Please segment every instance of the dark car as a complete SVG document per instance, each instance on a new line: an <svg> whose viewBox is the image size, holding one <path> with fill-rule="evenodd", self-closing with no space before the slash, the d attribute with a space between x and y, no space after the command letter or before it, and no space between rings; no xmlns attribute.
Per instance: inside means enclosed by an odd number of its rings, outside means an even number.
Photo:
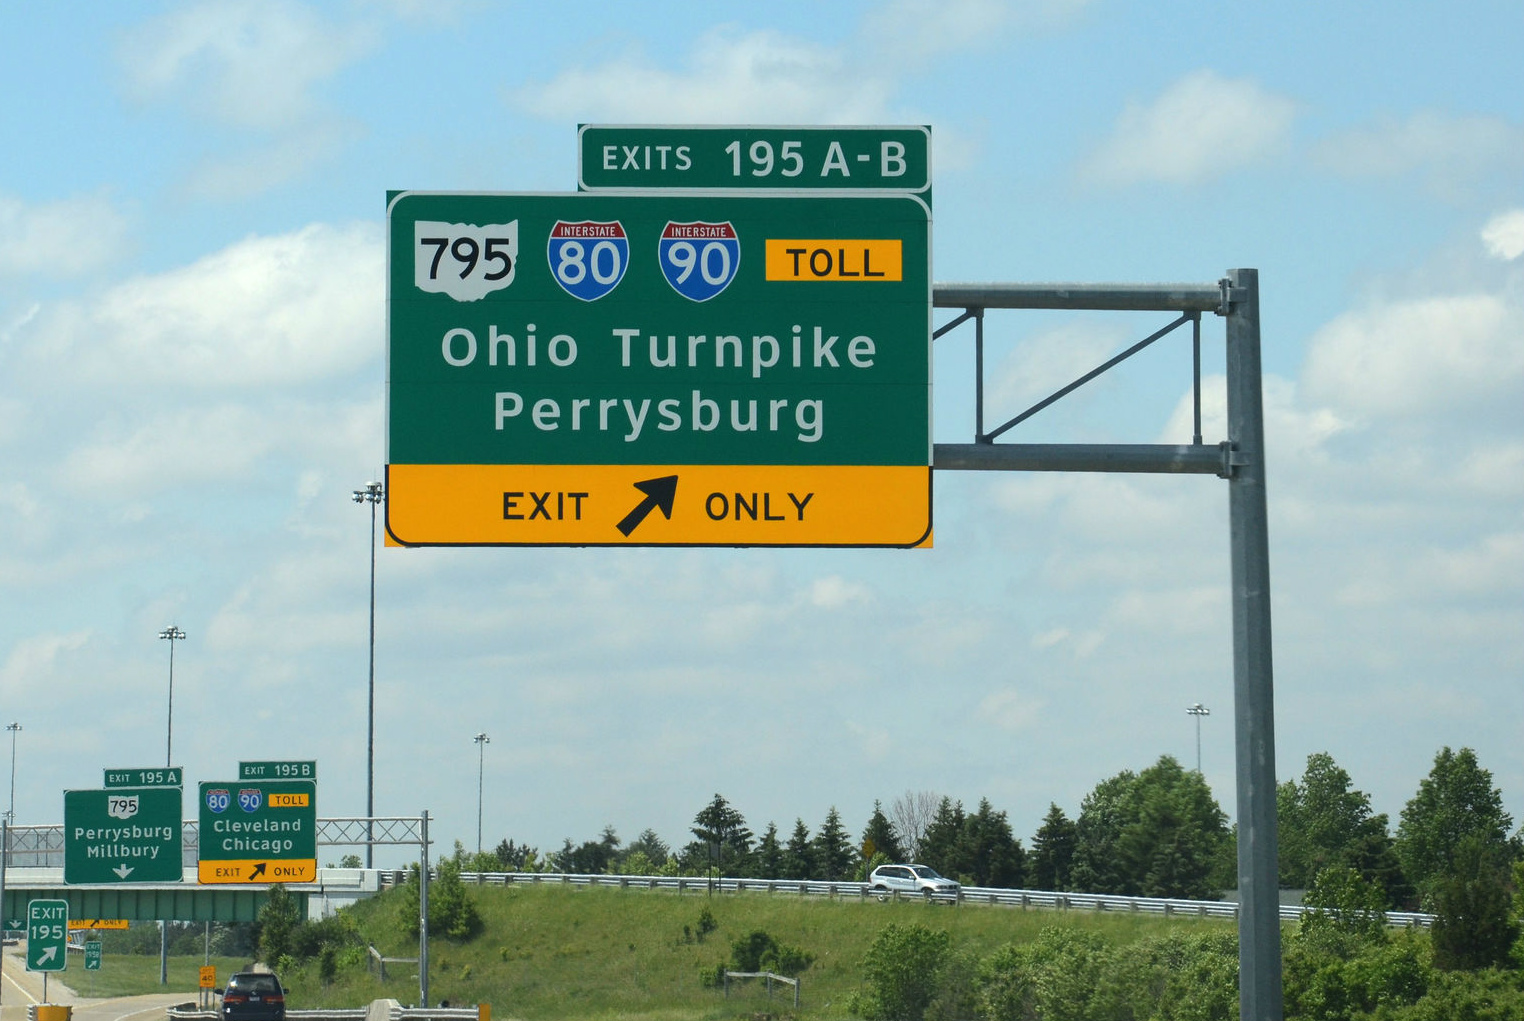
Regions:
<svg viewBox="0 0 1524 1021"><path fill-rule="evenodd" d="M220 1014L222 1021L285 1021L284 990L273 973L239 973L230 977L223 993Z"/></svg>

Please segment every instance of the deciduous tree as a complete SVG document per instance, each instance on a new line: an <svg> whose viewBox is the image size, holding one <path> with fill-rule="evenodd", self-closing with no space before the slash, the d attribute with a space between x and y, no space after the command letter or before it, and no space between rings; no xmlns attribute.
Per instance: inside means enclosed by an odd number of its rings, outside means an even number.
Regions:
<svg viewBox="0 0 1524 1021"><path fill-rule="evenodd" d="M1507 836L1513 820L1503 809L1501 792L1493 785L1491 773L1480 766L1472 748L1462 748L1458 753L1445 746L1436 756L1434 765L1402 812L1396 838L1396 851L1408 879L1425 895L1432 895L1438 883L1450 873L1457 847L1470 836L1504 856L1511 857Z"/></svg>

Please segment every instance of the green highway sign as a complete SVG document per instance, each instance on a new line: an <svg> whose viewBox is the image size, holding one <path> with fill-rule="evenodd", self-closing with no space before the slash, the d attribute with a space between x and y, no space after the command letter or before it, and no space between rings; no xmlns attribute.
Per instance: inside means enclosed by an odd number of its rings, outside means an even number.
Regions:
<svg viewBox="0 0 1524 1021"><path fill-rule="evenodd" d="M389 201L387 542L402 545L646 545L913 546L930 544L931 505L929 208L918 195L817 192L790 194L511 194L393 193Z"/></svg>
<svg viewBox="0 0 1524 1021"><path fill-rule="evenodd" d="M751 189L790 190L819 189L924 193L930 190L930 128L922 126L853 127L841 126L653 126L583 125L579 127L579 190L638 189L677 189L688 191Z"/></svg>
<svg viewBox="0 0 1524 1021"><path fill-rule="evenodd" d="M154 767L152 768L105 769L103 787L110 788L173 787L182 787L183 769L179 767Z"/></svg>
<svg viewBox="0 0 1524 1021"><path fill-rule="evenodd" d="M296 761L239 762L239 776L241 780L257 779L293 779L316 780L316 762L311 760Z"/></svg>
<svg viewBox="0 0 1524 1021"><path fill-rule="evenodd" d="M200 857L197 872L201 883L274 883L313 882L316 878L316 806L314 780L241 780L199 784Z"/></svg>
<svg viewBox="0 0 1524 1021"><path fill-rule="evenodd" d="M67 962L66 945L68 914L68 901L59 899L37 899L28 902L26 967L27 971L56 972L65 970Z"/></svg>
<svg viewBox="0 0 1524 1021"><path fill-rule="evenodd" d="M65 791L64 806L65 884L106 884L156 882L177 882L182 880L181 820L182 798L180 787L154 787Z"/></svg>
<svg viewBox="0 0 1524 1021"><path fill-rule="evenodd" d="M89 970L100 970L102 957L102 944L98 941L84 942L84 969Z"/></svg>

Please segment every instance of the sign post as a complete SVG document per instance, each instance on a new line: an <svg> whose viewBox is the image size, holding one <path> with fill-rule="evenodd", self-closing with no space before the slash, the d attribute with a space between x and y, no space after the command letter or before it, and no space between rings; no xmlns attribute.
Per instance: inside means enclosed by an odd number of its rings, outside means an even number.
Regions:
<svg viewBox="0 0 1524 1021"><path fill-rule="evenodd" d="M200 883L279 883L316 881L316 809L315 782L310 780L253 781L201 782L199 792L200 857L197 868Z"/></svg>
<svg viewBox="0 0 1524 1021"><path fill-rule="evenodd" d="M65 884L111 884L152 882L180 882L183 878L181 830L182 792L178 786L66 791L64 796Z"/></svg>
<svg viewBox="0 0 1524 1021"><path fill-rule="evenodd" d="M390 198L387 542L403 545L919 546L929 544L931 520L929 208L914 194L793 193L487 195L399 193Z"/></svg>

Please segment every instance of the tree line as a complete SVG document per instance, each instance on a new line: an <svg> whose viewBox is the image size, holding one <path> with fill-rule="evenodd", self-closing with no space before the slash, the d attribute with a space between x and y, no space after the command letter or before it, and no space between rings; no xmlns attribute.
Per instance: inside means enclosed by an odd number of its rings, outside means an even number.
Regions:
<svg viewBox="0 0 1524 1021"><path fill-rule="evenodd" d="M741 812L718 792L696 813L686 841L674 848L648 828L626 845L611 825L597 838L547 851L505 839L492 851L470 856L457 843L455 861L465 871L525 871L703 876L832 881L862 880L878 864L916 861L968 885L1213 900L1237 885L1234 829L1202 776L1167 755L1142 771L1125 770L1101 781L1085 796L1074 819L1054 803L1027 844L1015 836L1006 813L982 798L971 811L961 801L926 791L908 791L886 808L877 800L862 832L854 839L834 805L814 830L798 817L786 836L773 821L756 835ZM1277 793L1281 886L1309 890L1328 869L1349 870L1387 908L1430 908L1459 882L1509 889L1511 865L1524 859L1524 843L1502 805L1502 795L1472 749L1444 747L1394 827L1326 751L1309 756L1301 776L1280 783Z"/></svg>

